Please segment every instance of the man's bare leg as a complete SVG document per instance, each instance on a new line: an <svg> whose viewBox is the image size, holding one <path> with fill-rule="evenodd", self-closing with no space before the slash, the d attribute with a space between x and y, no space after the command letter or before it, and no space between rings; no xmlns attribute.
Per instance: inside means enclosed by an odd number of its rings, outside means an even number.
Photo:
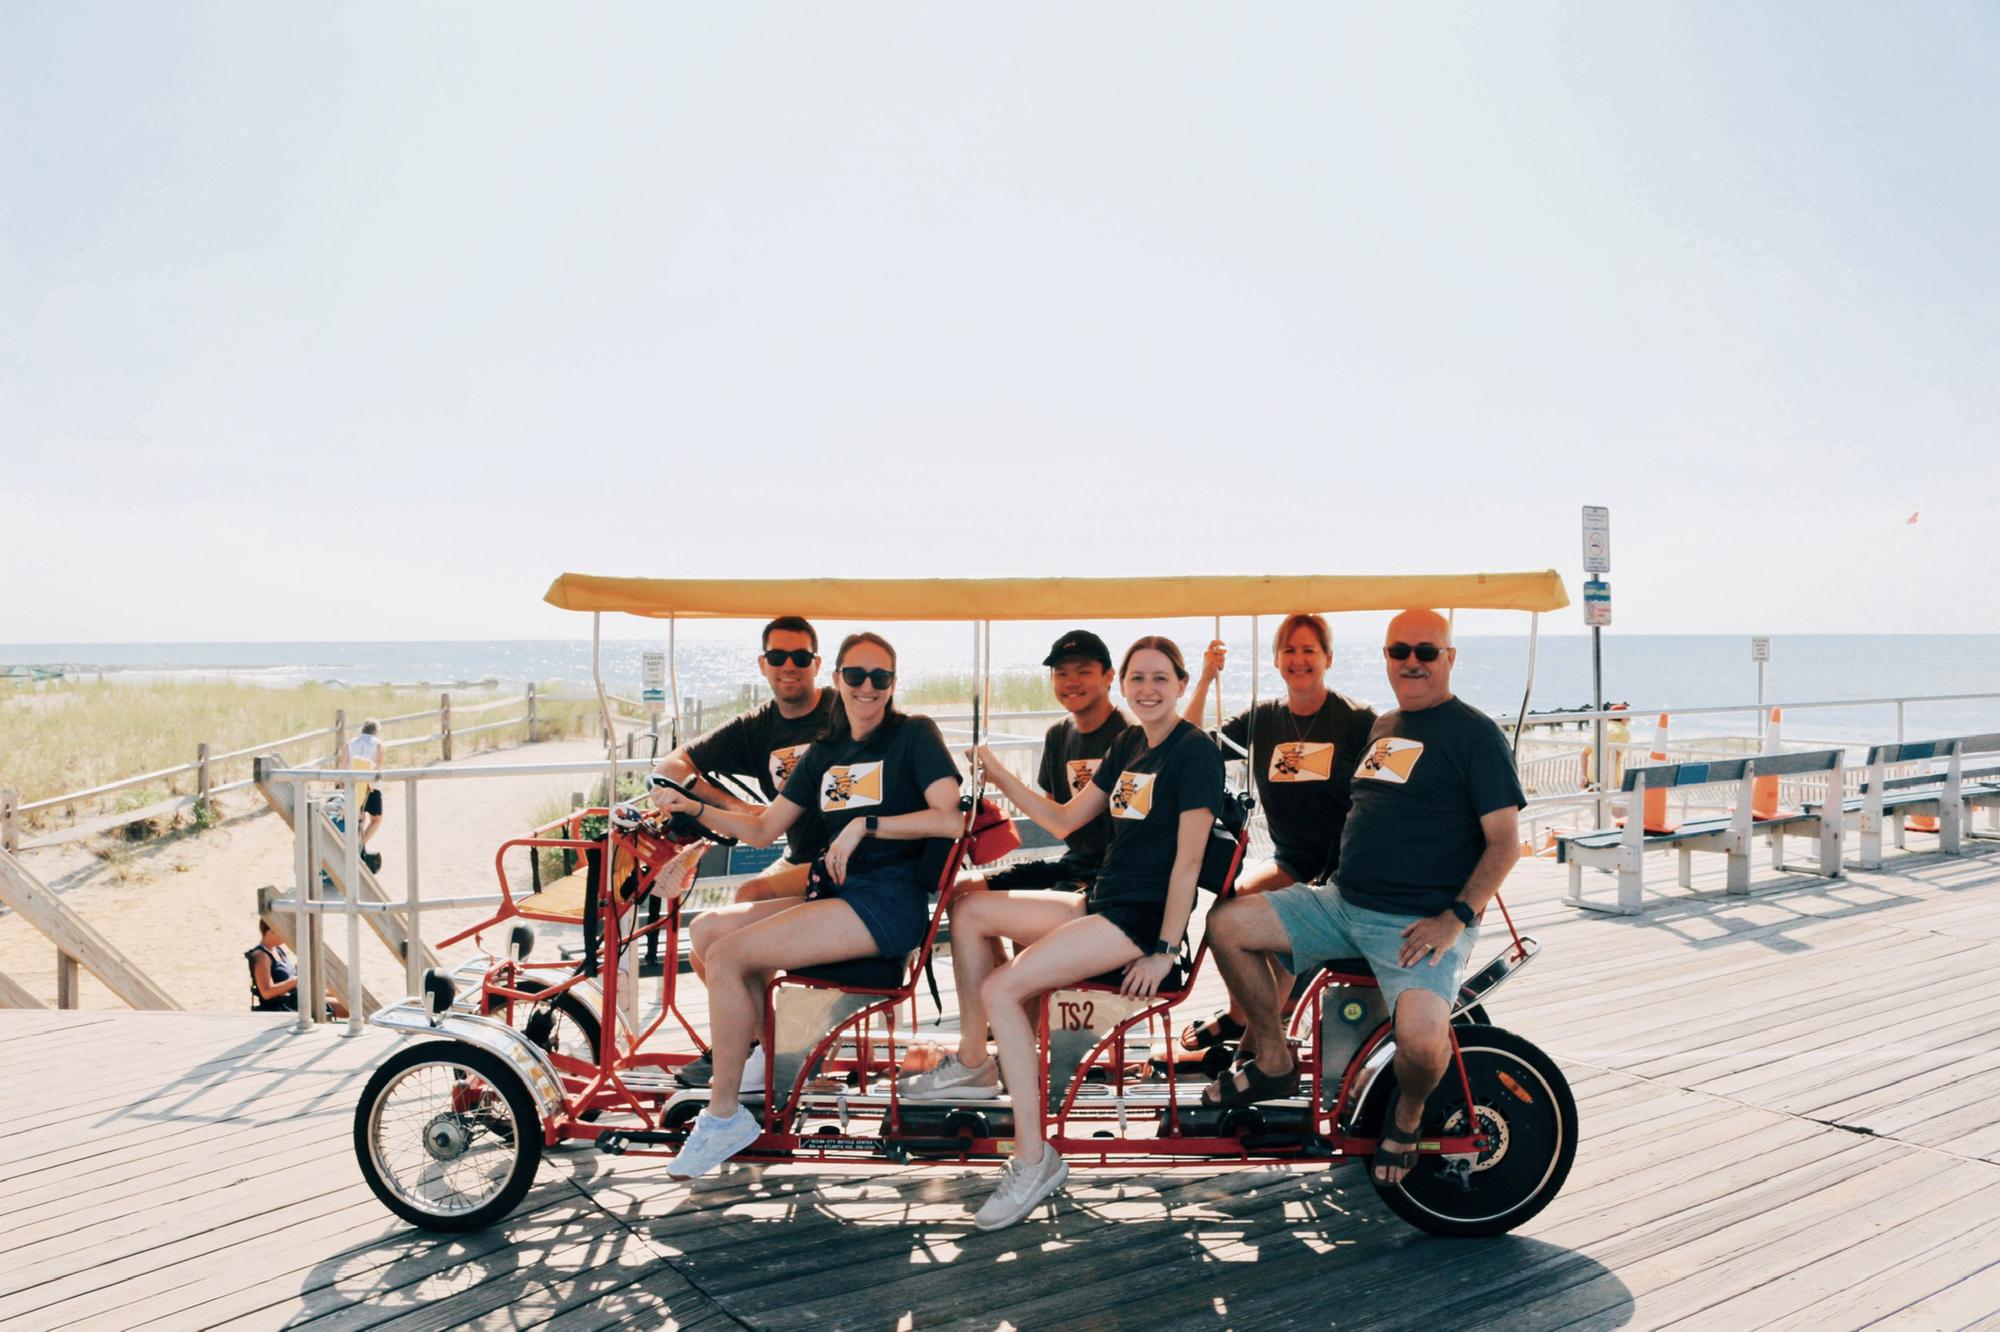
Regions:
<svg viewBox="0 0 2000 1332"><path fill-rule="evenodd" d="M1208 923L1208 940L1225 984L1247 1027L1245 1043L1261 1053L1256 1062L1265 1075L1280 1076L1290 1071L1293 1063L1280 1016L1281 994L1274 979L1268 955L1290 949L1290 939L1270 903L1253 896L1232 899L1213 908Z"/></svg>
<svg viewBox="0 0 2000 1332"><path fill-rule="evenodd" d="M1420 1134L1422 1114L1427 1100L1438 1085L1450 1061L1449 1006L1442 997L1425 990L1407 990L1398 997L1394 1019L1397 1050L1393 1065L1399 1091L1392 1123L1384 1126L1384 1145L1394 1151L1414 1146ZM1407 1172L1399 1165L1376 1167L1374 1178L1389 1185L1399 1182Z"/></svg>

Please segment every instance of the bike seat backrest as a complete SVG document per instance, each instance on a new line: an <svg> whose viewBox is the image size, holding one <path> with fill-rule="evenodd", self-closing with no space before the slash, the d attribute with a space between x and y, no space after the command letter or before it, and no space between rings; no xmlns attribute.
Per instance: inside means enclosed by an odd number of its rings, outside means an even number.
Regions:
<svg viewBox="0 0 2000 1332"><path fill-rule="evenodd" d="M791 969L785 974L789 977L811 979L838 986L878 990L893 990L902 986L908 974L909 958L893 958L876 956Z"/></svg>

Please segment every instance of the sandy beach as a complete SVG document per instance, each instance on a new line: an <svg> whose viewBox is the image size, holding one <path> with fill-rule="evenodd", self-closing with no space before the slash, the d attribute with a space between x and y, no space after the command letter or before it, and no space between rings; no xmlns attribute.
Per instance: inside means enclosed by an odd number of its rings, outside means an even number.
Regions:
<svg viewBox="0 0 2000 1332"><path fill-rule="evenodd" d="M204 833L186 832L129 847L103 839L26 853L21 859L33 873L187 1010L242 1012L250 1006L244 952L256 942L256 889L270 884L287 893L294 877L291 830L251 791L232 793L231 817ZM420 892L427 900L496 892L494 853L502 840L527 833L542 808L589 784L585 774L427 782L420 787ZM43 934L11 913L0 914L0 970L52 1006L56 995L55 950ZM564 741L492 751L461 762L459 766L594 761L604 754L597 742ZM380 879L388 893L399 896L404 885L402 789L388 790L387 820L371 846L385 857ZM400 963L371 932L363 931L364 980L379 998L400 997L406 990ZM479 920L478 911L427 912L420 932L428 942ZM81 1008L125 1007L87 972L81 977ZM345 949L344 923L333 922L328 945ZM468 943L446 953L449 959L471 950ZM97 852L115 845L109 860ZM511 867L526 874L524 858Z"/></svg>

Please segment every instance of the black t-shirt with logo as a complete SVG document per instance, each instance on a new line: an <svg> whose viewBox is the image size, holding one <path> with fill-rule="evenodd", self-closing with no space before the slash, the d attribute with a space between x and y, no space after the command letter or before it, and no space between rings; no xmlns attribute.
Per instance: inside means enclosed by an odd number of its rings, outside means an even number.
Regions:
<svg viewBox="0 0 2000 1332"><path fill-rule="evenodd" d="M1257 792L1278 857L1295 870L1318 879L1338 863L1340 839L1350 810L1350 783L1378 715L1369 706L1330 689L1320 709L1308 718L1293 713L1285 697L1258 704L1256 710L1252 762ZM1247 711L1225 723L1222 734L1239 746L1250 744L1250 715Z"/></svg>
<svg viewBox="0 0 2000 1332"><path fill-rule="evenodd" d="M1164 903L1178 849L1180 817L1186 810L1203 809L1214 815L1220 812L1224 795L1223 763L1218 749L1201 730L1181 720L1158 747L1150 747L1143 727L1131 724L1116 737L1091 780L1108 798L1112 833L1106 857L1088 894L1094 903L1129 902Z"/></svg>
<svg viewBox="0 0 2000 1332"><path fill-rule="evenodd" d="M1132 724L1122 711L1114 709L1096 729L1086 733L1078 730L1072 717L1053 724L1046 732L1038 777L1040 788L1059 802L1065 802L1088 786L1115 739ZM1111 833L1108 811L1064 838L1067 851L1058 863L1064 879L1088 881L1098 873Z"/></svg>
<svg viewBox="0 0 2000 1332"><path fill-rule="evenodd" d="M1352 810L1346 826L1336 881L1342 897L1355 905L1396 914L1422 916L1444 911L1459 895L1486 847L1480 820L1483 815L1526 803L1503 732L1489 717L1456 698L1418 712L1390 711L1376 721L1352 784Z"/></svg>
<svg viewBox="0 0 2000 1332"><path fill-rule="evenodd" d="M814 709L795 718L784 717L775 701L735 719L687 747L689 757L704 771L752 778L767 801L776 798L799 761L826 727L835 696L833 689L822 689ZM803 863L818 855L829 841L814 806L807 806L786 835L787 859Z"/></svg>
<svg viewBox="0 0 2000 1332"><path fill-rule="evenodd" d="M780 793L803 810L819 814L828 842L840 835L851 821L867 816L888 817L928 809L924 791L940 777L960 781L960 774L935 723L926 716L904 716L859 740L820 741L806 751ZM850 859L850 869L864 872L921 860L926 844L923 839L865 838Z"/></svg>

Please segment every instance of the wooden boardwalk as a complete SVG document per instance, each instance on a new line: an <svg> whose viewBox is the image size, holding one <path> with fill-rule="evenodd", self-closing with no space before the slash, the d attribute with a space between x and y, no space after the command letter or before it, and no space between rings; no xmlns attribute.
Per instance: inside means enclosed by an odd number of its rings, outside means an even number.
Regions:
<svg viewBox="0 0 2000 1332"><path fill-rule="evenodd" d="M995 1177L988 1170L740 1168L692 1185L669 1182L657 1163L568 1148L546 1159L531 1198L504 1227L446 1240L401 1226L369 1194L353 1162L349 1123L361 1084L392 1038L306 1034L256 1015L0 1013L0 1328L343 1328L348 1329L722 1327L1715 1327L2000 1327L2000 852L1959 859L1911 854L1851 880L1779 879L1746 901L1698 887L1628 921L1563 908L1553 866L1524 864L1509 898L1546 952L1492 1002L1494 1017L1557 1055L1581 1100L1581 1146L1570 1182L1550 1208L1512 1237L1444 1242L1414 1232L1380 1205L1358 1169L1076 1175L1055 1218L984 1236L968 1224Z"/></svg>

